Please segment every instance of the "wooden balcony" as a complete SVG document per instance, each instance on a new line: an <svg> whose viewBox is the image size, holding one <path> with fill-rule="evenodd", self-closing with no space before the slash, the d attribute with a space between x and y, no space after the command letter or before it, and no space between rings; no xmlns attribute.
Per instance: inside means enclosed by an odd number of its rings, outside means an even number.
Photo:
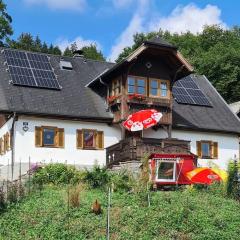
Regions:
<svg viewBox="0 0 240 240"><path fill-rule="evenodd" d="M134 98L129 98L127 99L127 103L131 105L133 104L136 105L141 105L154 106L169 107L170 109L172 101L173 100L166 98L161 98L145 96L143 98L133 97Z"/></svg>
<svg viewBox="0 0 240 240"><path fill-rule="evenodd" d="M171 108L172 102L172 98L161 98L145 96L140 96L142 95L136 96L132 95L128 95L123 99L130 105L140 105L138 106L144 105L153 107L156 106L167 107ZM110 99L108 101L109 108L110 107L117 105L120 105L123 100L121 95L114 97L110 97Z"/></svg>
<svg viewBox="0 0 240 240"><path fill-rule="evenodd" d="M126 139L122 140L118 143L113 145L106 148L106 161L107 167L111 168L113 165L117 165L121 162L141 161L142 157L149 156L153 153L190 153L190 141L186 141L177 139L163 139L145 138L141 138L131 137Z"/></svg>

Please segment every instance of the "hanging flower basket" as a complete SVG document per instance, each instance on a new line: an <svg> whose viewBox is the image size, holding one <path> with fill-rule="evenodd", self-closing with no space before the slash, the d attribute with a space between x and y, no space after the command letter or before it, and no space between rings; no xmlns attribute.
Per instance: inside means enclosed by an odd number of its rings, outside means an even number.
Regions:
<svg viewBox="0 0 240 240"><path fill-rule="evenodd" d="M129 94L128 96L129 100L133 99L138 100L145 100L146 98L146 96L141 94L133 93L135 94Z"/></svg>
<svg viewBox="0 0 240 240"><path fill-rule="evenodd" d="M110 96L107 98L108 102L109 103L115 102L114 101L118 98L115 96Z"/></svg>

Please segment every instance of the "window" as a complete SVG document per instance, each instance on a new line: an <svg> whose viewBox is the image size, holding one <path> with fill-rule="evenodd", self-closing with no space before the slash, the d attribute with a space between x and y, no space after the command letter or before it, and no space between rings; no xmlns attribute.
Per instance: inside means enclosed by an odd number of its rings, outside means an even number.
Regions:
<svg viewBox="0 0 240 240"><path fill-rule="evenodd" d="M64 129L62 128L52 127L46 126L42 126L40 127L35 127L35 146L38 147L48 147L63 148L64 146Z"/></svg>
<svg viewBox="0 0 240 240"><path fill-rule="evenodd" d="M55 132L56 132L54 128L43 128L43 145L46 146L54 146L55 144Z"/></svg>
<svg viewBox="0 0 240 240"><path fill-rule="evenodd" d="M128 93L131 94L138 93L136 94L146 95L146 80L145 78L135 77L128 77Z"/></svg>
<svg viewBox="0 0 240 240"><path fill-rule="evenodd" d="M0 138L0 155L4 155L5 153L4 145L4 141L3 138Z"/></svg>
<svg viewBox="0 0 240 240"><path fill-rule="evenodd" d="M104 136L103 131L99 131L92 129L79 129L81 130L77 130L77 148L82 149L104 149Z"/></svg>
<svg viewBox="0 0 240 240"><path fill-rule="evenodd" d="M154 79L150 79L149 90L149 95L153 97L169 97L169 82L165 80Z"/></svg>
<svg viewBox="0 0 240 240"><path fill-rule="evenodd" d="M10 134L8 131L6 134L5 133L1 139L0 137L0 155L4 155L7 151L11 150Z"/></svg>
<svg viewBox="0 0 240 240"><path fill-rule="evenodd" d="M207 141L201 140L203 141L197 141L197 154L199 158L206 159L211 159L218 158L218 144L217 142Z"/></svg>
<svg viewBox="0 0 240 240"><path fill-rule="evenodd" d="M160 90L161 96L162 97L167 97L167 90L168 92L167 83L165 82L161 82L160 86L161 92Z"/></svg>
<svg viewBox="0 0 240 240"><path fill-rule="evenodd" d="M160 161L162 160L158 161L157 174L157 180L162 181L167 181L167 182L171 181L175 181L176 171L176 162L172 161Z"/></svg>
<svg viewBox="0 0 240 240"><path fill-rule="evenodd" d="M158 96L158 91L159 93L158 88L158 80L151 80L150 83L150 95L153 96Z"/></svg>
<svg viewBox="0 0 240 240"><path fill-rule="evenodd" d="M121 92L121 87L120 80L119 78L114 80L113 79L110 91L110 96L118 96Z"/></svg>
<svg viewBox="0 0 240 240"><path fill-rule="evenodd" d="M4 150L5 152L10 150L11 149L10 136L9 132L8 132L4 135L3 140L4 138Z"/></svg>

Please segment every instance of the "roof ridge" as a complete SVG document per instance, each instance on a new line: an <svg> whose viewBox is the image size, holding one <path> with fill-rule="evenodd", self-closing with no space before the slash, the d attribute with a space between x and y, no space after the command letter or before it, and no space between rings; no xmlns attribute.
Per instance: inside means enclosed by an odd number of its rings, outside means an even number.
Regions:
<svg viewBox="0 0 240 240"><path fill-rule="evenodd" d="M14 51L17 51L30 53L34 53L44 55L58 57L63 58L78 59L77 57L73 57L69 56L59 55L50 53L46 53L35 51L26 50L22 49L18 49L9 47L0 47L0 52L1 50L10 49ZM107 61L92 59L87 58L84 57L80 59L84 59L88 61L96 62L105 63L111 64L115 64L117 63Z"/></svg>

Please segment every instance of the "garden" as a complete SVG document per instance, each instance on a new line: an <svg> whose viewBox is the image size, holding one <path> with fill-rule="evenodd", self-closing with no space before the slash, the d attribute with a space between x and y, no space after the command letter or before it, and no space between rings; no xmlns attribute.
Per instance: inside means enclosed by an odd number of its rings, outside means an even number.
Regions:
<svg viewBox="0 0 240 240"><path fill-rule="evenodd" d="M119 172L110 172L103 168L96 166L91 170L78 170L74 167L61 164L52 164L35 169L31 179L21 184L14 184L9 187L7 197L3 198L1 193L0 198L1 215L0 220L0 239L108 239L157 239L180 239L184 240L191 239L239 239L240 232L239 189L239 184L236 178L238 171L237 163L231 163L229 169L229 180L227 184L214 184L210 186L194 186L180 187L174 191L151 191L151 186L147 180L146 172L136 176L125 171Z"/></svg>

